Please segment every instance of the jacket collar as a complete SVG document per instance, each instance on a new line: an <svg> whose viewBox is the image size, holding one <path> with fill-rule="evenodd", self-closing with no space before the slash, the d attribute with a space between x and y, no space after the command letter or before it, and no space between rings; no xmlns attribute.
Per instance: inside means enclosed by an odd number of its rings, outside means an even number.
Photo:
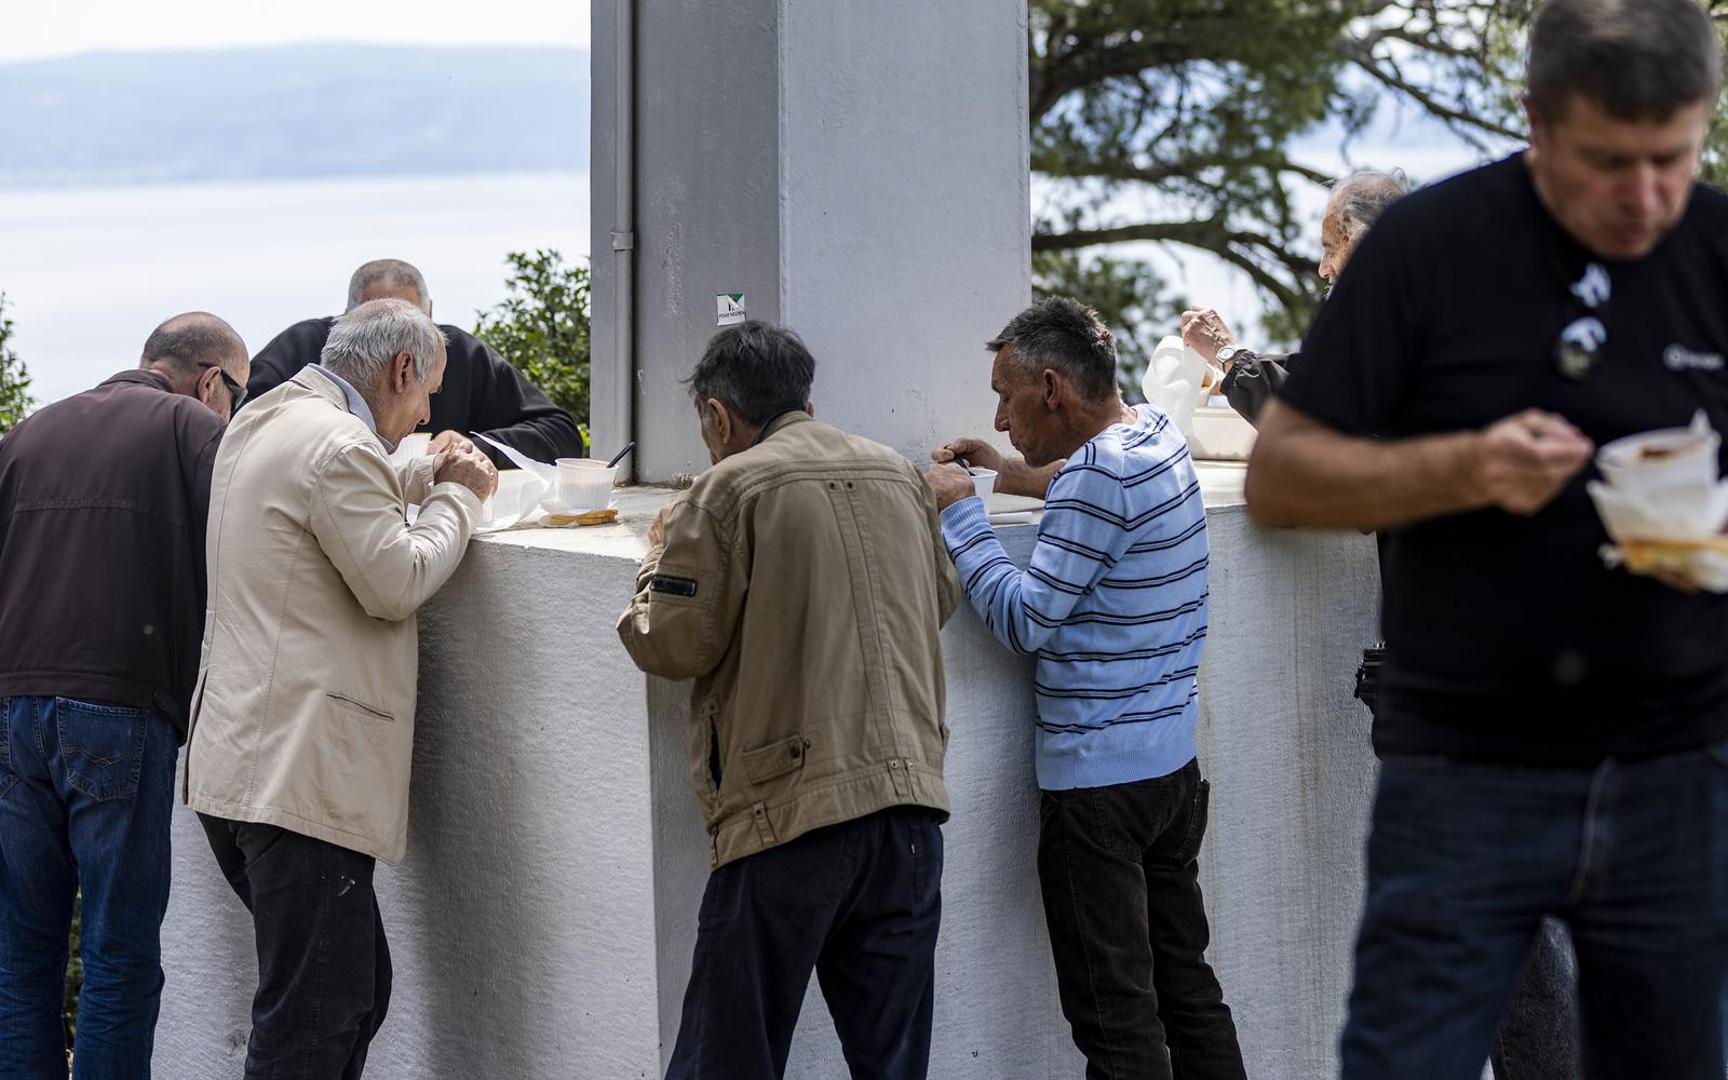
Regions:
<svg viewBox="0 0 1728 1080"><path fill-rule="evenodd" d="M353 413L343 389L331 378L312 364L300 369L289 381L360 420L369 435L383 443L382 437L361 417ZM387 454L390 448L384 443Z"/></svg>
<svg viewBox="0 0 1728 1080"><path fill-rule="evenodd" d="M794 424L813 421L812 415L800 407L782 412L770 419L768 423L759 433L751 445L759 445L775 434Z"/></svg>
<svg viewBox="0 0 1728 1080"><path fill-rule="evenodd" d="M99 385L106 386L117 384L133 384L147 386L166 392L172 393L172 386L167 377L157 372L143 369L131 369L118 373Z"/></svg>

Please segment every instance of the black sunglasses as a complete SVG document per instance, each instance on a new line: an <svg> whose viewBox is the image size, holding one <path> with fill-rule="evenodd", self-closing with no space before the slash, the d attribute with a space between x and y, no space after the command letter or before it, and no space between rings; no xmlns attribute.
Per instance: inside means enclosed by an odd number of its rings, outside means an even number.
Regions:
<svg viewBox="0 0 1728 1080"><path fill-rule="evenodd" d="M218 364L199 364L199 368L209 368L217 370L222 380L227 387L231 395L231 413L239 408L247 396L247 387L237 381L222 367Z"/></svg>
<svg viewBox="0 0 1728 1080"><path fill-rule="evenodd" d="M1608 335L1606 324L1611 287L1607 271L1599 262L1590 261L1575 281L1562 265L1556 267L1571 296L1567 319L1559 334L1554 347L1554 359L1557 372L1573 381L1582 381L1592 373L1604 354Z"/></svg>

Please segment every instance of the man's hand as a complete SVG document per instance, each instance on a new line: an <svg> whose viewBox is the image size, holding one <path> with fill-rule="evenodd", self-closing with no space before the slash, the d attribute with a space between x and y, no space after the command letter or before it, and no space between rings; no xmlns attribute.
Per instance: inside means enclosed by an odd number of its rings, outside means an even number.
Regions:
<svg viewBox="0 0 1728 1080"><path fill-rule="evenodd" d="M1483 500L1510 513L1526 516L1533 515L1549 504L1589 460L1595 445L1567 421L1556 415L1532 409L1510 416L1488 427L1481 433L1473 470L1476 485Z"/></svg>
<svg viewBox="0 0 1728 1080"><path fill-rule="evenodd" d="M465 436L454 430L448 429L436 434L429 442L427 453L433 456L441 455L447 451L459 449L476 450L475 444Z"/></svg>
<svg viewBox="0 0 1728 1080"><path fill-rule="evenodd" d="M959 464L950 462L934 464L924 474L934 493L938 510L944 510L954 503L977 494L973 479Z"/></svg>
<svg viewBox="0 0 1728 1080"><path fill-rule="evenodd" d="M1217 363L1217 351L1223 347L1235 344L1235 340L1216 310L1208 309L1190 309L1181 313L1180 330L1183 340L1209 363Z"/></svg>
<svg viewBox="0 0 1728 1080"><path fill-rule="evenodd" d="M498 482L498 473L492 462L469 443L466 447L447 450L437 456L434 471L434 483L453 482L466 487L482 500L487 499L496 489Z"/></svg>
<svg viewBox="0 0 1728 1080"><path fill-rule="evenodd" d="M948 463L963 459L971 467L982 468L1002 473L1007 462L994 447L980 439L961 437L931 451L931 460L938 463Z"/></svg>

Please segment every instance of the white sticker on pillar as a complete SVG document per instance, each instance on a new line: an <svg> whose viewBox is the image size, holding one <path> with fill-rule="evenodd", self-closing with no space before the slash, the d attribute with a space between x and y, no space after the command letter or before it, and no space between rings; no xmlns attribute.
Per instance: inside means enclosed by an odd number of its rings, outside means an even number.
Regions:
<svg viewBox="0 0 1728 1080"><path fill-rule="evenodd" d="M745 293L716 294L717 325L724 326L739 324L747 320Z"/></svg>

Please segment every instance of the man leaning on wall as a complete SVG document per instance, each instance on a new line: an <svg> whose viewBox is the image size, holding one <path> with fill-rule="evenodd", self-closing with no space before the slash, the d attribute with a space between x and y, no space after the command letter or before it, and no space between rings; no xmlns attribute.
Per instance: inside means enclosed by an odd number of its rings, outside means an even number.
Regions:
<svg viewBox="0 0 1728 1080"><path fill-rule="evenodd" d="M1042 791L1038 867L1062 1007L1087 1062L1087 1080L1243 1080L1245 1073L1234 1021L1205 954L1210 932L1198 881L1197 856L1205 831L1208 795L1195 744L1197 676L1208 624L1208 548L1201 488L1184 439L1170 419L1150 406L1127 407L1117 393L1115 339L1093 311L1069 298L1048 298L1017 315L987 347L996 354L990 383L1000 398L995 422L1026 459L1007 460L979 439L961 439L935 451L928 478L936 493L944 535L972 604L1001 643L1035 657L1037 778ZM1031 565L1023 572L1006 555L957 455L1009 477L1014 489L1046 499ZM1027 490L1046 477L1046 490Z"/></svg>
<svg viewBox="0 0 1728 1080"><path fill-rule="evenodd" d="M1304 340L1302 361L1264 415L1247 477L1247 508L1263 524L1389 530L1383 623L1388 645L1373 737L1382 762L1368 848L1367 888L1342 1055L1344 1080L1476 1080L1526 954L1546 915L1567 923L1576 955L1586 1075L1606 1079L1721 1080L1720 994L1728 967L1728 598L1604 565L1606 533L1586 489L1594 445L1636 432L1684 425L1699 411L1727 431L1728 197L1695 181L1708 125L1717 108L1723 59L1715 27L1695 0L1551 0L1536 11L1528 50L1529 149L1417 192L1390 208L1359 248Z"/></svg>
<svg viewBox="0 0 1728 1080"><path fill-rule="evenodd" d="M585 443L574 417L554 404L491 346L460 327L439 325L445 337L447 359L443 386L418 430L432 432L431 453L438 453L474 430L545 463L560 457L585 457ZM336 317L327 316L299 321L273 338L252 361L251 397L257 399L320 357ZM425 278L416 266L396 258L368 261L353 272L348 285L346 311L376 299L404 299L431 316L434 304ZM501 467L513 467L497 449L482 442L479 449Z"/></svg>
<svg viewBox="0 0 1728 1080"><path fill-rule="evenodd" d="M815 421L809 404L815 361L792 332L751 321L715 335L688 381L713 466L654 520L637 592L618 624L620 637L639 668L667 678L694 678L689 739L691 776L711 836L711 875L703 898L694 961L668 1077L672 1080L758 1080L781 1076L812 970L819 981L853 1077L913 1080L926 1076L930 1045L943 849L944 678L938 631L958 602L958 585L941 539L933 496L911 464L888 448Z"/></svg>
<svg viewBox="0 0 1728 1080"><path fill-rule="evenodd" d="M363 304L335 321L318 364L308 366L238 414L217 456L212 489L209 552L211 598L186 762L186 800L198 812L219 867L253 917L259 974L245 1068L249 1080L284 1076L357 1079L388 1005L391 963L372 883L375 859L395 864L404 857L418 667L415 612L455 572L497 474L490 462L463 439L438 454L393 466L387 454L425 418L446 366L443 337L424 311L398 299ZM403 515L412 502L421 506L412 526Z"/></svg>
<svg viewBox="0 0 1728 1080"><path fill-rule="evenodd" d="M196 674L205 603L205 521L212 470L225 421L247 382L246 346L225 321L204 312L166 320L146 341L140 367L38 411L0 441L0 1076L12 1080L67 1080L62 1006L75 890L82 889L81 951L84 975L76 1036L76 1080L129 1080L148 1076L162 986L159 935L169 897L172 781Z"/></svg>

